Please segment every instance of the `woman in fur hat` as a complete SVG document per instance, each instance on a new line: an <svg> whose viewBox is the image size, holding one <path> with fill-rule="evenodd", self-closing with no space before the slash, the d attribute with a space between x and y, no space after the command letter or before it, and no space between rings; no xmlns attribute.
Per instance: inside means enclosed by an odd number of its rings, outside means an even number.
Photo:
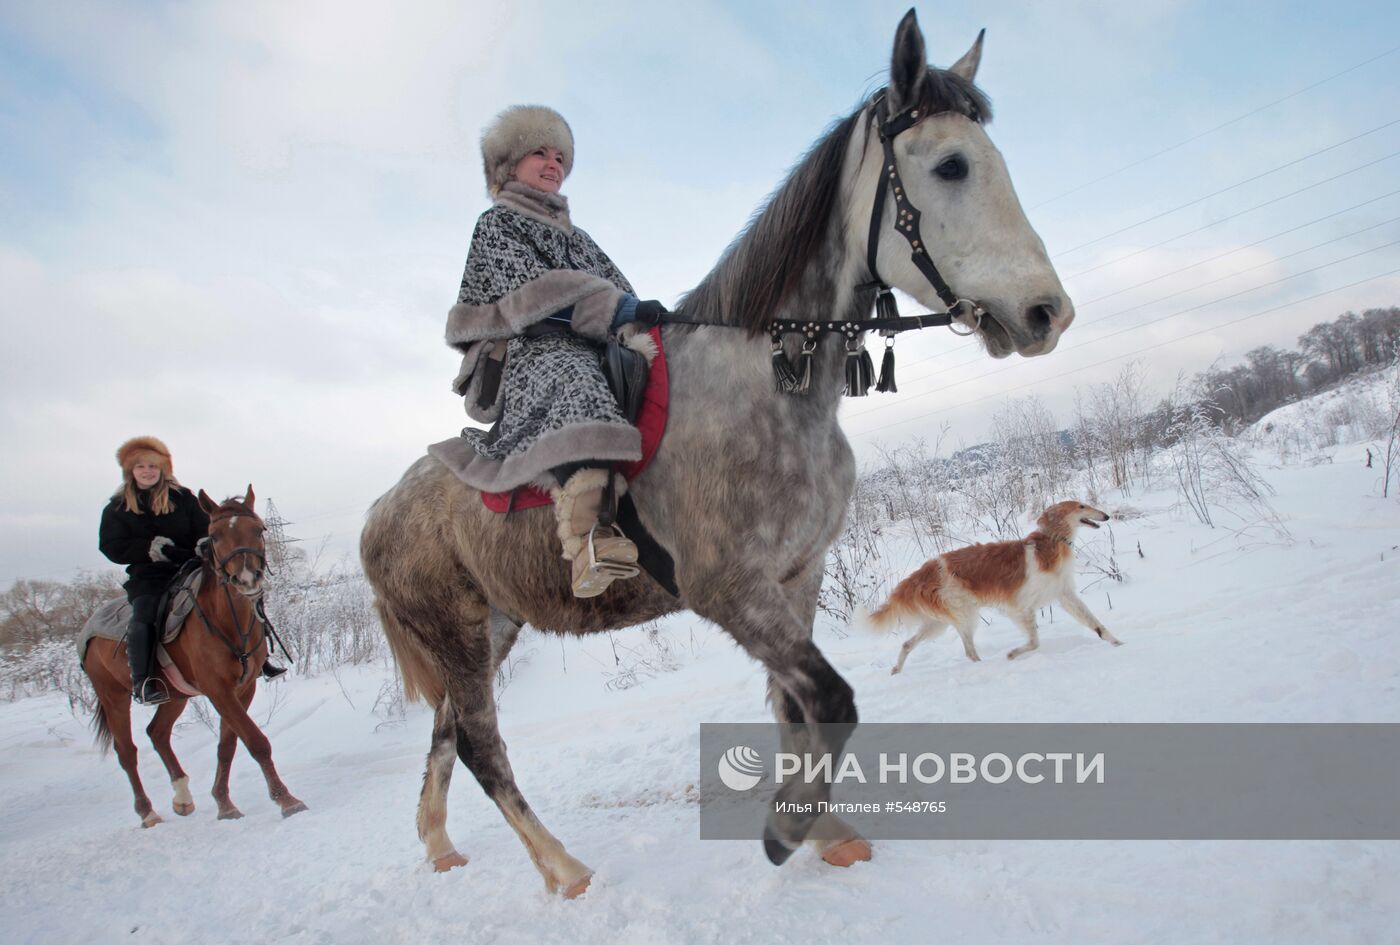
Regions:
<svg viewBox="0 0 1400 945"><path fill-rule="evenodd" d="M127 640L134 701L152 706L170 699L159 676L152 676L157 609L160 597L183 563L195 557L197 543L208 535L209 520L193 493L174 478L171 452L161 440L146 435L125 441L115 453L124 481L102 511L98 548L110 561L127 566L128 579L124 585L132 610ZM264 666L264 676L272 678L286 671L282 668Z"/></svg>
<svg viewBox="0 0 1400 945"><path fill-rule="evenodd" d="M458 298L448 317L447 341L465 354L455 385L472 419L494 425L488 430L465 428L461 437L429 449L471 486L489 492L501 492L532 483L551 490L565 559L572 561L574 595L587 598L602 593L614 579L638 574L636 545L614 530L594 532L611 465L641 458L640 435L623 417L599 367L599 346L630 323L654 326L665 309L656 301L638 301L627 279L595 242L571 221L567 199L558 191L573 166L574 142L570 127L556 111L540 106L518 106L501 113L482 135L482 151L487 190L495 203L477 221ZM624 333L632 347L645 347L651 340L633 328Z"/></svg>

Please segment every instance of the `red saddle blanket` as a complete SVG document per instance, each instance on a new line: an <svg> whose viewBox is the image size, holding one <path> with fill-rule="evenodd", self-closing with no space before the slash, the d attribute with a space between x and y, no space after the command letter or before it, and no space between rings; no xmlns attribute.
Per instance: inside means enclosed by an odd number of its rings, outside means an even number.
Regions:
<svg viewBox="0 0 1400 945"><path fill-rule="evenodd" d="M656 346L657 355L650 365L646 387L636 423L641 435L641 458L634 462L623 464L620 469L626 480L631 481L646 468L659 446L667 421L669 402L669 387L667 366L659 328L653 328L649 333ZM552 498L548 493L534 486L526 485L513 490L514 498L512 503L512 492L481 493L483 504L489 509L498 513L552 504Z"/></svg>

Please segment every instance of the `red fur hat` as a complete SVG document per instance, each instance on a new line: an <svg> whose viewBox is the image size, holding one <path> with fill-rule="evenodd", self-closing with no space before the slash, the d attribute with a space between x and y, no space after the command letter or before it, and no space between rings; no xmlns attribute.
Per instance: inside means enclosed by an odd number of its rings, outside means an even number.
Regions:
<svg viewBox="0 0 1400 945"><path fill-rule="evenodd" d="M145 462L157 465L166 479L173 479L173 467L170 449L159 439L152 436L138 436L125 441L116 451L116 458L125 475L129 475L136 463Z"/></svg>

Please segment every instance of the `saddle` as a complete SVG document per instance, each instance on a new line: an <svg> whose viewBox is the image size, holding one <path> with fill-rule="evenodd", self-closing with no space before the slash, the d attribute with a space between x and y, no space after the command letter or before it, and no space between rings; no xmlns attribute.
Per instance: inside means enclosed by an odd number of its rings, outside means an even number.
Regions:
<svg viewBox="0 0 1400 945"><path fill-rule="evenodd" d="M184 562L165 588L157 605L155 625L164 629L161 642L167 642L176 635L185 618L193 608L195 598L202 584L201 576L194 573L201 571L201 562L196 558Z"/></svg>
<svg viewBox="0 0 1400 945"><path fill-rule="evenodd" d="M650 367L644 356L620 343L616 337L611 337L600 359L600 366L622 414L630 424L636 424L642 408Z"/></svg>
<svg viewBox="0 0 1400 945"><path fill-rule="evenodd" d="M659 328L652 328L649 335L656 349L656 358L649 364L644 355L625 346L613 337L600 354L600 367L623 416L641 432L642 458L635 462L621 464L617 471L627 480L634 478L646 467L658 449L665 429L669 405L669 377ZM680 596L674 577L674 563L669 554L643 526L629 494L616 498L613 477L609 477L603 516L609 524L616 524L639 547L639 565L673 596ZM503 513L551 504L552 498L543 490L527 485L508 492L481 494L483 504L493 512Z"/></svg>
<svg viewBox="0 0 1400 945"><path fill-rule="evenodd" d="M647 466L657 451L666 426L669 407L669 381L666 360L659 329L653 328L649 333L658 353L649 366L644 356L619 344L611 344L600 353L600 366L625 418L639 429L641 436L642 457L637 461L621 464L620 471L625 479L632 480ZM549 505L553 502L548 493L532 485L525 485L510 491L481 493L483 505L493 512L502 513ZM616 368L609 368L609 362L616 364Z"/></svg>
<svg viewBox="0 0 1400 945"><path fill-rule="evenodd" d="M194 601L202 583L202 572L199 561L190 561L185 564L168 585L159 602L156 618L158 652L164 652L158 645L173 642L185 619L193 609ZM131 607L125 596L110 599L101 604L85 623L77 639L78 658L81 664L90 640L97 637L119 642L125 639L131 615Z"/></svg>

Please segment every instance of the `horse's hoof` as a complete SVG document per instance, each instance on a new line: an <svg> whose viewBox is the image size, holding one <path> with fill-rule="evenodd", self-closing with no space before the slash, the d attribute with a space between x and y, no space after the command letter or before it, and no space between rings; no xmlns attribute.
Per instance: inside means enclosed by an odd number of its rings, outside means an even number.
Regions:
<svg viewBox="0 0 1400 945"><path fill-rule="evenodd" d="M244 816L242 812L234 807L229 809L220 811L217 819L222 820L233 820L240 819Z"/></svg>
<svg viewBox="0 0 1400 945"><path fill-rule="evenodd" d="M183 804L175 801L172 806L175 813L180 816L187 816L193 813L196 806L192 803Z"/></svg>
<svg viewBox="0 0 1400 945"><path fill-rule="evenodd" d="M298 813L308 810L307 806L304 802L296 801L295 803L282 809L282 816L284 819Z"/></svg>
<svg viewBox="0 0 1400 945"><path fill-rule="evenodd" d="M467 857L455 851L436 858L432 861L434 870L436 872L442 873L447 872L454 868L467 865L469 861Z"/></svg>
<svg viewBox="0 0 1400 945"><path fill-rule="evenodd" d="M781 842L771 828L765 827L763 835L763 842L765 853L773 865L782 865L795 851Z"/></svg>
<svg viewBox="0 0 1400 945"><path fill-rule="evenodd" d="M591 882L592 873L588 873L575 881L562 891L564 899L574 899L583 895L587 890Z"/></svg>
<svg viewBox="0 0 1400 945"><path fill-rule="evenodd" d="M821 852L821 857L826 863L838 867L848 867L857 862L868 861L872 859L872 849L870 843L863 838L856 837L831 845Z"/></svg>
<svg viewBox="0 0 1400 945"><path fill-rule="evenodd" d="M153 811L142 817L142 827L143 829L152 827L163 822L162 818Z"/></svg>

